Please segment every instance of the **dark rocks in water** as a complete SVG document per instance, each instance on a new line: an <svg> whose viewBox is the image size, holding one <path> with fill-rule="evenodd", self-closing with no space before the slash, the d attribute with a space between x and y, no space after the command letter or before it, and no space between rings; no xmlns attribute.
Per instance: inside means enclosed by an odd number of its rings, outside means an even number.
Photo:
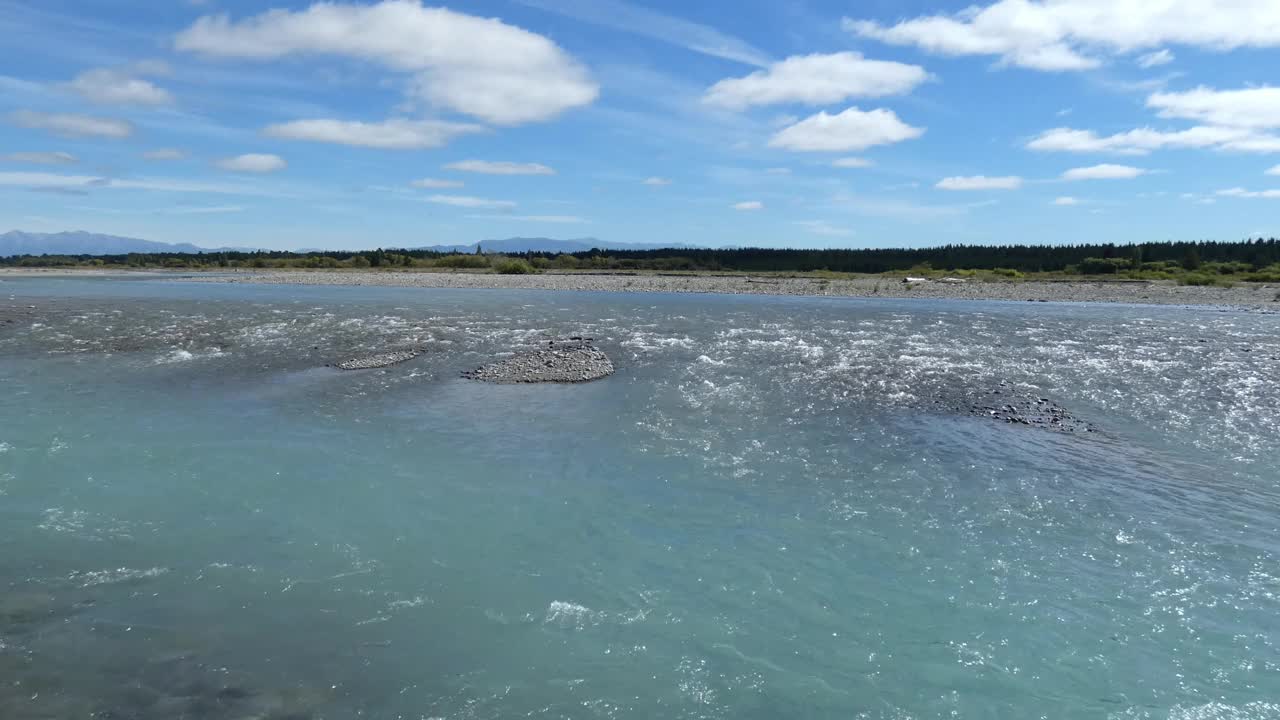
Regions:
<svg viewBox="0 0 1280 720"><path fill-rule="evenodd" d="M422 353L421 348L380 353L346 360L335 364L334 367L341 370L357 370L383 368L402 363L417 357Z"/></svg>
<svg viewBox="0 0 1280 720"><path fill-rule="evenodd" d="M1003 423L1027 426L1068 433L1081 432L1096 432L1095 426L1072 415L1065 409L1048 398L1023 394L1016 389L1007 386L1002 383L1002 387L989 390L984 394L973 397L956 410L974 417L986 417Z"/></svg>
<svg viewBox="0 0 1280 720"><path fill-rule="evenodd" d="M611 360L606 354L592 345L592 339L578 336L550 340L545 348L522 354L512 358L487 365L472 371L467 371L462 374L465 378L494 383L575 383L592 381L611 375L615 369Z"/></svg>

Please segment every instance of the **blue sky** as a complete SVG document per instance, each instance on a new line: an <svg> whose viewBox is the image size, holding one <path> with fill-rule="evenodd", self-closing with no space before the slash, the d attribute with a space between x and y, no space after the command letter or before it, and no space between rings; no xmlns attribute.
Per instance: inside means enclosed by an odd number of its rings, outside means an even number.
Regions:
<svg viewBox="0 0 1280 720"><path fill-rule="evenodd" d="M54 231L76 229L211 246L358 248L463 243L508 236L597 237L611 241L809 247L851 247L1020 242L1049 243L1224 239L1280 234L1280 35L1280 2L1236 0L1229 9L1212 0L991 0L966 10L967 3L805 0L685 3L672 0L490 0L431 7L412 0L324 3L246 0L0 0L0 230Z"/></svg>

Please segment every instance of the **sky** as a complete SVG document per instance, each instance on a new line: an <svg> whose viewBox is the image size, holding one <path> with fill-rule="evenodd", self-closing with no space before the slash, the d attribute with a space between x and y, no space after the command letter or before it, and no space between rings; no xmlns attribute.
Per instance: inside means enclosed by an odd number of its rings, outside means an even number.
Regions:
<svg viewBox="0 0 1280 720"><path fill-rule="evenodd" d="M672 0L480 0L436 6L412 0L293 2L286 0L0 0L0 230L83 230L207 246L349 249L464 243L519 235L716 246L853 247L1202 240L1280 235L1280 1L1262 0L963 0L745 0L689 3Z"/></svg>

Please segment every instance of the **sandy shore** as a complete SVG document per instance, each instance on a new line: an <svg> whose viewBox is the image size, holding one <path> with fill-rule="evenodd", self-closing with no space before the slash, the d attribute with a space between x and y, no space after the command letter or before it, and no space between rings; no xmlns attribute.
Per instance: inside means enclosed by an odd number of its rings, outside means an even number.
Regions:
<svg viewBox="0 0 1280 720"><path fill-rule="evenodd" d="M188 276L194 282L260 283L277 284L385 286L439 288L493 288L623 292L658 292L955 299L1068 302L1108 302L1150 304L1248 306L1280 309L1280 284L1241 284L1231 288L1183 286L1161 282L1054 282L1038 281L949 283L933 282L904 284L900 280L876 277L839 279L751 277L738 275L628 275L573 273L545 273L534 275L506 275L463 273L343 271L243 271L232 274Z"/></svg>
<svg viewBox="0 0 1280 720"><path fill-rule="evenodd" d="M1166 282L1080 281L1029 281L949 283L931 282L906 284L898 280L873 276L846 279L794 278L738 275L687 275L567 273L549 272L533 275L505 275L457 272L313 271L245 270L221 273L168 271L144 271L1 269L0 278L18 276L135 275L178 278L189 282L444 288L527 289L574 291L707 293L814 296L916 298L1062 302L1096 302L1177 305L1213 305L1280 309L1280 283L1241 283L1231 288L1184 286Z"/></svg>

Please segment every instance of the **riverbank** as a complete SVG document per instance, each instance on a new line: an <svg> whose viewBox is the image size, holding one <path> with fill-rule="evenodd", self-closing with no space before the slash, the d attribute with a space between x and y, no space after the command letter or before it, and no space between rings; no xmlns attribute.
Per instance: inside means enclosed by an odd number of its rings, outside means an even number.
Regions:
<svg viewBox="0 0 1280 720"><path fill-rule="evenodd" d="M136 275L171 277L191 282L353 286L502 289L531 289L573 291L698 293L857 297L924 298L942 299L1240 306L1280 309L1280 285L1273 283L1240 283L1232 287L1186 286L1164 281L1054 281L1032 280L903 283L900 279L875 276L837 278L761 276L718 274L615 274L572 272L548 272L530 275L503 275L487 273L354 270L318 271L294 270L244 270L220 273L137 271ZM0 278L135 274L100 270L66 270L0 269Z"/></svg>
<svg viewBox="0 0 1280 720"><path fill-rule="evenodd" d="M507 275L472 273L345 271L243 271L231 274L185 275L184 279L197 282L418 287L435 288L539 289L573 291L707 293L813 296L918 298L1063 302L1145 303L1154 304L1250 306L1280 308L1280 286L1273 284L1240 284L1233 287L1184 286L1160 282L1017 281L1001 282L903 282L897 279L872 276L840 279L707 274L673 275L645 274L544 273L533 275Z"/></svg>

